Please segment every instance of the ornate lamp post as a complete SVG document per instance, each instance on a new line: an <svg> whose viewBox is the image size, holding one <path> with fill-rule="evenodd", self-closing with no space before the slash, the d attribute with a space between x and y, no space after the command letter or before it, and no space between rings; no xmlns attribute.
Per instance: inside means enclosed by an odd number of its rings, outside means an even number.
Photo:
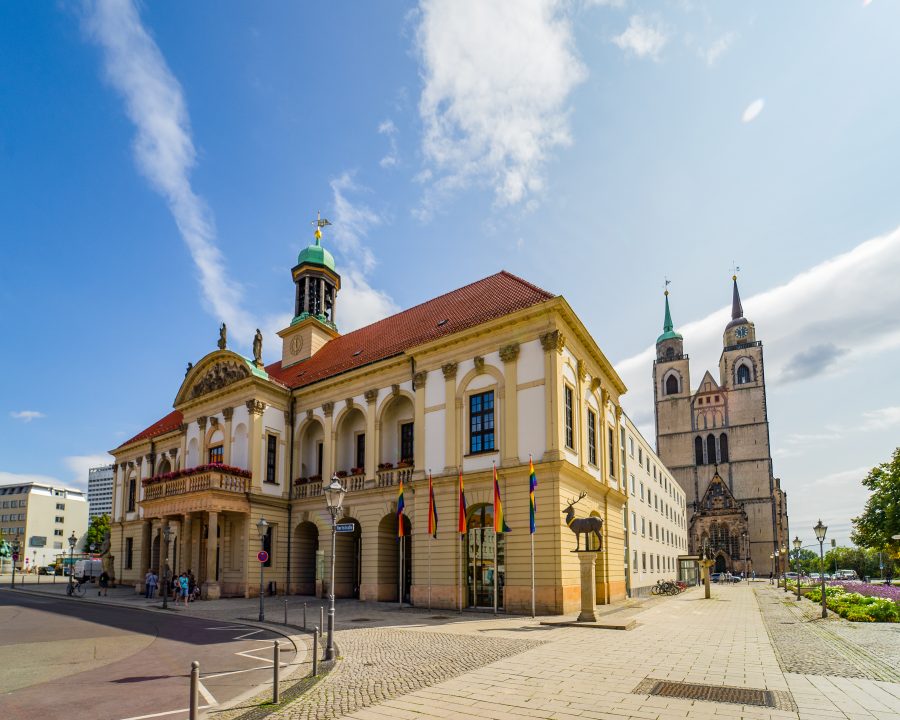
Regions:
<svg viewBox="0 0 900 720"><path fill-rule="evenodd" d="M12 577L11 586L14 590L15 584L16 564L18 560L18 555L20 547L18 534L14 538L12 545L13 556L12 571Z"/></svg>
<svg viewBox="0 0 900 720"><path fill-rule="evenodd" d="M789 568L789 552L786 546L782 544L781 551L781 557L784 559L780 568L782 584L784 592L788 592L786 573Z"/></svg>
<svg viewBox="0 0 900 720"><path fill-rule="evenodd" d="M820 518L814 529L815 535L820 544L820 558L821 580L821 592L822 614L822 618L827 618L827 613L826 594L824 566L824 554L823 545L828 527L823 524Z"/></svg>
<svg viewBox="0 0 900 720"><path fill-rule="evenodd" d="M167 600L169 591L168 574L168 564L167 560L169 543L171 536L171 529L167 523L162 530L164 543L162 564L163 566L162 594L163 598L163 609L167 609L168 605ZM93 553L93 544L91 547Z"/></svg>
<svg viewBox="0 0 900 720"><path fill-rule="evenodd" d="M259 610L258 619L261 623L265 621L264 601L263 590L264 579L263 574L264 562L260 562L259 603ZM266 533L268 528L268 523L262 515L256 525L260 539L261 545L261 550L264 550Z"/></svg>
<svg viewBox="0 0 900 720"><path fill-rule="evenodd" d="M74 566L73 553L74 555L74 549L77 543L77 539L74 530L68 539L68 543L70 548L69 586L69 593L71 594L73 584Z"/></svg>
<svg viewBox="0 0 900 720"><path fill-rule="evenodd" d="M772 555L773 559L773 580L776 587L780 587L780 582L778 570L779 562L779 558L780 552L777 546Z"/></svg>
<svg viewBox="0 0 900 720"><path fill-rule="evenodd" d="M327 506L332 518L332 539L329 593L329 605L327 625L327 640L325 652L325 660L332 660L334 656L334 646L333 641L335 610L335 567L336 545L336 528L337 520L342 509L342 504L346 491L337 476L334 474L329 485L324 488L324 493Z"/></svg>
<svg viewBox="0 0 900 720"><path fill-rule="evenodd" d="M750 576L748 564L748 557L749 553L746 553L743 571L747 581L749 582ZM747 541L748 537L748 533L744 530L741 534L742 542L742 550L745 550L748 546Z"/></svg>
<svg viewBox="0 0 900 720"><path fill-rule="evenodd" d="M802 544L802 542L797 535L793 541L793 545L795 552L797 575L797 601L800 601L801 597L800 584L801 573L800 568L800 551Z"/></svg>

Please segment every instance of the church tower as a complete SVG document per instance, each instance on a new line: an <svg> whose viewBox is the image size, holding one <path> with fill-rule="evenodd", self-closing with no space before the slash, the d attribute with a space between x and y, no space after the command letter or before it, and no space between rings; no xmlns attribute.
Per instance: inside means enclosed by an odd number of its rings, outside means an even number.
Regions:
<svg viewBox="0 0 900 720"><path fill-rule="evenodd" d="M769 436L762 343L756 339L755 325L744 316L736 275L733 279L732 316L724 330L718 380L707 370L696 389L689 388L688 357L683 354L683 337L674 332L666 296L664 333L658 338L654 370L657 443L659 456L685 490L689 523L689 549L694 554L707 547L712 553L719 571L768 573L774 571L772 555L786 547L788 539L786 497L773 473Z"/></svg>
<svg viewBox="0 0 900 720"><path fill-rule="evenodd" d="M340 276L336 273L333 255L321 245L322 228L330 224L328 220L319 217L312 223L317 227L314 234L315 242L300 252L296 266L292 268L292 276L295 286L294 316L289 327L279 331L278 335L282 338L282 368L311 357L326 343L339 335L335 321L336 296L340 288Z"/></svg>

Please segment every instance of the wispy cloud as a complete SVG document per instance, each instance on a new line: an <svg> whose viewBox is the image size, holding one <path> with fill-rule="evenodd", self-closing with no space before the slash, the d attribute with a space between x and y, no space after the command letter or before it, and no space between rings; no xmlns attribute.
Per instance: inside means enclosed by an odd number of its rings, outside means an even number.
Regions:
<svg viewBox="0 0 900 720"><path fill-rule="evenodd" d="M427 186L417 216L426 221L456 192L474 183L491 187L497 206L507 206L539 199L544 187L544 167L552 150L571 143L566 104L572 89L586 77L586 71L576 55L572 30L563 0L534 0L512 3L471 0L422 0L417 16L416 43L424 83L418 109L424 126L422 148L427 172L419 177Z"/></svg>
<svg viewBox="0 0 900 720"><path fill-rule="evenodd" d="M729 32L716 39L711 45L700 52L707 65L711 67L715 65L719 59L730 47L734 40L734 34Z"/></svg>
<svg viewBox="0 0 900 720"><path fill-rule="evenodd" d="M346 172L331 181L335 214L332 234L346 264L342 270L341 296L336 315L337 322L343 333L358 328L397 312L398 308L388 294L371 286L367 277L376 266L376 261L372 252L365 244L369 231L383 222L382 217L362 202L353 202L348 195L366 191L355 183L351 173Z"/></svg>
<svg viewBox="0 0 900 720"><path fill-rule="evenodd" d="M395 167L399 161L397 136L398 130L391 118L381 122L378 128L378 133L387 137L389 145L389 150L387 154L382 157L379 164L383 168Z"/></svg>
<svg viewBox="0 0 900 720"><path fill-rule="evenodd" d="M892 406L864 413L863 418L862 430L869 431L879 430L896 425L900 424L900 406Z"/></svg>
<svg viewBox="0 0 900 720"><path fill-rule="evenodd" d="M841 372L859 359L900 346L900 285L895 281L900 274L900 232L899 228L887 234L864 242L851 250L821 263L799 274L781 286L743 299L745 315L756 324L758 338L766 344L767 378L770 383L798 382ZM677 328L685 337L685 350L690 353L695 383L705 368L716 367L722 344L722 332L730 317L729 307L724 307L699 320L679 325L677 292L670 297ZM652 386L647 378L654 358L653 346L618 363L616 368L630 389L622 401L635 417L653 416ZM844 353L822 342L823 334L840 340ZM723 277L722 290L723 299L730 297L730 286Z"/></svg>
<svg viewBox="0 0 900 720"><path fill-rule="evenodd" d="M29 423L34 420L46 417L46 415L40 411L26 410L20 411L13 411L9 413L12 418L21 420L26 423Z"/></svg>
<svg viewBox="0 0 900 720"><path fill-rule="evenodd" d="M85 27L103 50L106 78L124 100L126 113L137 131L133 147L136 165L154 189L164 197L198 271L204 299L211 313L227 323L236 336L250 339L256 325L241 305L242 293L240 286L228 276L222 255L216 244L216 235L212 216L202 199L193 190L189 175L197 160L184 93L178 81L173 75L158 47L143 25L135 4L129 0L96 0L87 4Z"/></svg>
<svg viewBox="0 0 900 720"><path fill-rule="evenodd" d="M749 104L742 113L741 119L743 123L749 123L756 119L762 111L765 105L765 100L762 98L758 98Z"/></svg>
<svg viewBox="0 0 900 720"><path fill-rule="evenodd" d="M32 482L59 485L63 485L57 478L50 476L38 474L22 473L16 473L4 471L0 471L0 485L15 484L22 484Z"/></svg>
<svg viewBox="0 0 900 720"><path fill-rule="evenodd" d="M113 457L105 453L96 453L98 454L66 456L62 460L71 473L71 480L68 484L79 488L86 489L88 482L88 469L110 464L114 461Z"/></svg>
<svg viewBox="0 0 900 720"><path fill-rule="evenodd" d="M660 53L666 44L668 39L661 25L657 22L650 22L640 15L634 15L630 18L628 27L623 33L612 38L612 42L627 53L631 53L640 58L649 58L658 61Z"/></svg>

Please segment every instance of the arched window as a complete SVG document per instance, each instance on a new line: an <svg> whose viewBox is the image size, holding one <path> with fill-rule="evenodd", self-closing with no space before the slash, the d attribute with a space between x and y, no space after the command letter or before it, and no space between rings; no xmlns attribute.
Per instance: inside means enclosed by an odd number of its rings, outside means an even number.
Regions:
<svg viewBox="0 0 900 720"><path fill-rule="evenodd" d="M127 512L134 512L136 504L136 478L133 477L129 479L127 501Z"/></svg>
<svg viewBox="0 0 900 720"><path fill-rule="evenodd" d="M717 462L716 449L716 443L714 435L710 434L706 438L707 452L707 464L713 464Z"/></svg>
<svg viewBox="0 0 900 720"><path fill-rule="evenodd" d="M724 463L729 462L728 447L728 441L726 433L721 433L719 439L719 444L720 462Z"/></svg>
<svg viewBox="0 0 900 720"><path fill-rule="evenodd" d="M678 394L679 388L678 377L673 373L668 376L665 382L665 391L666 395Z"/></svg>
<svg viewBox="0 0 900 720"><path fill-rule="evenodd" d="M703 450L703 442L701 437L697 436L695 439L695 465L704 465Z"/></svg>
<svg viewBox="0 0 900 720"><path fill-rule="evenodd" d="M736 384L739 385L748 383L752 380L750 367L745 363L738 366L736 376Z"/></svg>

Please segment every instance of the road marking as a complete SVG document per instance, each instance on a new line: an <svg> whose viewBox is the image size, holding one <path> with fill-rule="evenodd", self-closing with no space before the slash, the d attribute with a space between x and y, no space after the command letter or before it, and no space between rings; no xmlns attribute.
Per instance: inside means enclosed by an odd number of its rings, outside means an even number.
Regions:
<svg viewBox="0 0 900 720"><path fill-rule="evenodd" d="M216 627L210 627L204 628L207 630L239 630L244 628L246 626L218 626Z"/></svg>
<svg viewBox="0 0 900 720"><path fill-rule="evenodd" d="M122 719L125 720L146 720L150 718L154 718L181 713L186 713L190 712L190 707L182 709L139 716L135 716ZM212 707L211 705L203 705L198 707L199 710L203 710Z"/></svg>
<svg viewBox="0 0 900 720"><path fill-rule="evenodd" d="M271 664L253 668L231 671L207 675L203 677L206 680L237 674L269 669L273 666Z"/></svg>
<svg viewBox="0 0 900 720"><path fill-rule="evenodd" d="M210 707L218 704L216 700L206 687L204 685L202 681L198 678L198 690Z"/></svg>
<svg viewBox="0 0 900 720"><path fill-rule="evenodd" d="M246 638L249 636L261 633L264 631L261 629L257 629L236 637L232 639L237 640L241 640Z"/></svg>

